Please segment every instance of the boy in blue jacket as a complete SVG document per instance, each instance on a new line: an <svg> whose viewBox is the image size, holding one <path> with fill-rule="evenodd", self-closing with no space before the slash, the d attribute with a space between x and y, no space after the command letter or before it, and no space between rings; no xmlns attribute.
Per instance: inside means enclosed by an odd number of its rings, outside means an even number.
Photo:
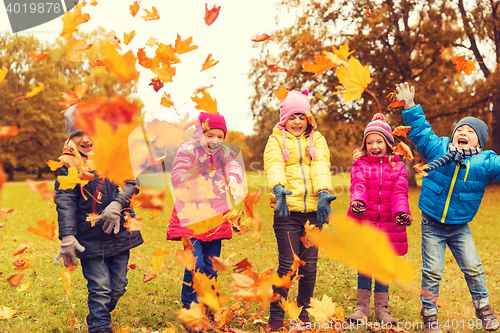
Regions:
<svg viewBox="0 0 500 333"><path fill-rule="evenodd" d="M135 218L133 210L129 207L131 197L138 192L135 181L127 181L121 192L118 186L106 179L99 178L94 171L90 172L86 171L87 179L93 178L82 189L80 184L71 189L60 189L60 184L56 179L55 186L55 195L54 199L58 215L59 237L62 241L59 251L54 261L57 265L62 257L65 267L69 266L70 259L74 266L78 265L77 256L80 260L83 274L87 281L89 314L85 321L88 326L89 333L112 333L110 312L114 310L119 299L126 292L127 278L127 268L129 259L130 249L144 243L139 231L128 232L123 226L126 211ZM81 164L81 160L87 160L89 154L92 150L92 140L80 130L74 127L74 113L78 111L76 105L71 107L65 112L66 128L68 139L64 145L63 154L59 159L65 164L56 171L59 176L67 176L70 167L78 168ZM87 219L88 213L100 213L94 226Z"/></svg>
<svg viewBox="0 0 500 333"><path fill-rule="evenodd" d="M437 316L438 311L435 303L439 295L439 284L441 280L444 266L444 254L447 244L463 273L470 291L476 315L482 322L482 327L489 331L495 331L500 327L494 312L490 307L488 290L485 285L484 271L478 257L468 224L475 216L482 200L488 180L500 180L500 157L492 151L483 151L482 147L485 143L488 133L488 126L482 121L474 117L466 117L460 120L455 127L451 139L435 135L426 119L421 106L414 103L415 87L409 87L408 83L396 85L396 98L405 103L402 115L405 125L410 126L409 137L421 155L430 162L423 169L429 173L423 180L419 202L419 207L422 211L422 292L420 297L423 305L421 313L425 332L440 333Z"/></svg>

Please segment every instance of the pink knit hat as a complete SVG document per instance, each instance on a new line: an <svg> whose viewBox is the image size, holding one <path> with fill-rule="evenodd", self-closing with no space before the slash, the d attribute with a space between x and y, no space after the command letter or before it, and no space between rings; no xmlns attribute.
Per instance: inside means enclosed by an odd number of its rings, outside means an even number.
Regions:
<svg viewBox="0 0 500 333"><path fill-rule="evenodd" d="M300 92L298 91L289 91L286 98L280 101L280 120L276 127L282 130L283 140L283 157L286 162L289 159L290 155L286 147L286 136L285 132L286 130L285 126L286 122L291 115L299 113L307 115L308 124L313 125L313 129L310 134L310 144L309 153L312 159L315 159L317 154L313 142L313 132L316 127L312 114L310 112L310 105L308 101L309 90L305 89Z"/></svg>
<svg viewBox="0 0 500 333"><path fill-rule="evenodd" d="M226 122L224 117L219 113L214 114L203 112L202 111L198 117L198 121L195 127L196 131L203 128L203 123L208 120L208 124L211 130L212 129L221 129L224 133L224 137L226 136L227 132ZM205 130L202 131L205 132Z"/></svg>
<svg viewBox="0 0 500 333"><path fill-rule="evenodd" d="M363 145L361 146L363 147L365 146L366 138L369 134L375 133L383 136L388 146L392 149L394 148L394 139L390 125L386 121L386 117L382 113L378 113L373 116L372 121L366 127L364 131Z"/></svg>

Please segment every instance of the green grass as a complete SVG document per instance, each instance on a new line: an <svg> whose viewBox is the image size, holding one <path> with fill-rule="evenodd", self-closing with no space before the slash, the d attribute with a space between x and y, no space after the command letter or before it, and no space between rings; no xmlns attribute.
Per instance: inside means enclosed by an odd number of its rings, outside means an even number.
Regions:
<svg viewBox="0 0 500 333"><path fill-rule="evenodd" d="M77 316L73 332L86 332L83 321L88 312L86 282L79 268L71 274L72 298L67 298L60 276L63 265L53 265L53 259L58 251L60 240L50 241L27 232L28 226L35 226L38 219L57 222L55 203L43 201L40 195L30 191L23 182L5 183L1 193L0 207L16 209L13 213L4 216L0 230L0 307L4 306L20 310L14 318L0 321L0 332L70 332L71 315ZM174 256L175 250L182 247L180 242L165 241L172 205L171 198L167 203L167 207L156 220L150 221L148 211L138 210L138 215L144 218L142 233L145 243L131 251L130 263L135 263L138 268L129 271L127 291L112 314L116 327L130 326L132 332L143 332L162 331L168 322L172 323L178 332L185 332L175 313L181 306L180 297L183 269ZM234 235L232 240L223 241L222 257L233 255L232 264L247 257L257 273L271 266L277 267L277 248L272 227L272 215L263 173L248 172L249 191L258 191L261 195L258 207L262 220L262 240L255 245L250 233L243 235ZM497 209L500 187L488 187L479 212L470 225L484 270L493 308L499 308L500 283L498 247L496 243L500 229L497 219ZM421 261L420 254L420 212L417 206L419 193L419 188L410 190L410 208L415 222L408 228L409 252L403 258L413 264L415 271L414 281L407 285L392 283L390 290L390 312L400 321L409 322L420 321L419 313L421 305L419 298ZM355 269L326 257L320 253L315 297L329 296L343 307L346 315L352 312L356 303L355 298L357 283ZM445 266L438 303L440 320L454 319L461 320L475 319L470 296L463 276L448 249L445 255ZM342 216L346 214L349 202L349 175L341 174L332 178L339 198L331 204L335 216ZM33 261L34 266L24 271L25 275L21 283L31 280L31 285L25 292L18 292L5 281L16 272L12 264L13 260L26 257ZM258 304L250 304L249 313L242 317L233 320L229 326L260 333L260 328L252 324L251 314L267 322L267 315ZM165 256L165 264L160 274L153 281L142 283L143 275L152 271L152 254L158 246L169 246L171 254ZM231 293L228 286L232 281L231 272L220 272L220 279L224 293ZM13 257L12 253L20 244L32 240L35 244L19 256ZM297 288L295 283L290 292L290 299L296 298ZM374 320L372 300L371 315Z"/></svg>

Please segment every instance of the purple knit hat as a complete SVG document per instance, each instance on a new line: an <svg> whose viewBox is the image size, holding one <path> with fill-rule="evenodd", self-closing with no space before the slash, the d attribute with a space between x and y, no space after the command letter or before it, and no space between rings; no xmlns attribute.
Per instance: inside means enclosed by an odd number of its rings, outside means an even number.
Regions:
<svg viewBox="0 0 500 333"><path fill-rule="evenodd" d="M286 162L289 159L290 155L286 147L286 130L285 125L289 117L294 114L300 113L306 115L308 120L308 124L313 125L313 129L310 134L310 144L309 153L312 159L315 159L317 155L313 142L313 132L316 127L315 123L310 112L310 105L308 99L309 90L305 89L300 92L298 91L289 91L286 98L280 101L280 120L277 127L282 130L283 142L283 157Z"/></svg>
<svg viewBox="0 0 500 333"><path fill-rule="evenodd" d="M383 136L388 146L392 149L394 149L394 139L390 125L386 121L386 117L381 113L376 113L373 117L371 122L365 127L364 134L363 143L362 147L364 147L366 142L366 137L370 134L374 133L379 134Z"/></svg>

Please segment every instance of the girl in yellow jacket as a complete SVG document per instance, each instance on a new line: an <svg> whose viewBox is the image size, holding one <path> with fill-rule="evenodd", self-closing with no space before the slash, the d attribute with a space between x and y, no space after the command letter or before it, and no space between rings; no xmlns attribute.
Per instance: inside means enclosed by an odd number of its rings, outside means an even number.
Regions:
<svg viewBox="0 0 500 333"><path fill-rule="evenodd" d="M277 272L280 277L286 275L290 270L294 260L293 253L297 254L306 264L299 267L298 274L304 276L299 280L297 306L303 306L299 319L303 323L309 322L309 317L306 310L309 306L310 299L313 294L316 278L316 271L318 250L314 247L306 248L299 238L305 234L304 226L308 220L311 225L315 225L321 228L323 224L328 222L328 216L331 212L330 202L337 197L329 194L332 189L330 169L330 153L325 138L318 132L314 130L316 126L314 119L310 111L310 105L308 101L308 90L290 91L285 99L280 102L280 121L274 128L268 140L264 153L264 168L266 173L268 185L271 191L271 206L275 210L273 226L277 241L279 256L279 263ZM268 323L271 332L280 330L283 326L284 312L278 301L270 304L270 315ZM289 290L282 287L274 290L286 300ZM292 321L292 325L300 324Z"/></svg>

